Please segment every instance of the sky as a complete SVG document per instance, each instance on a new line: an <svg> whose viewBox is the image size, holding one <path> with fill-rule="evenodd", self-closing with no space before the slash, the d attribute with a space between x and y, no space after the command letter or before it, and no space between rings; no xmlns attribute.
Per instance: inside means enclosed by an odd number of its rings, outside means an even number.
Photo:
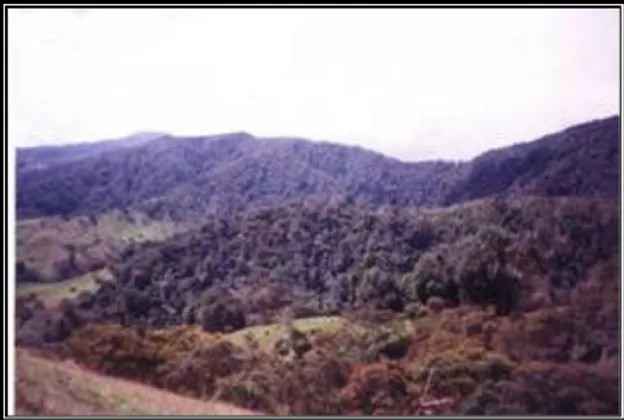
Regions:
<svg viewBox="0 0 624 420"><path fill-rule="evenodd" d="M486 150L536 138L588 120L619 114L620 42L618 9L160 9L142 10L122 9L8 10L8 125L10 142L19 147L110 139L145 131L160 131L180 135L217 134L244 130L258 136L292 136L361 146L405 160L440 159L466 160Z"/></svg>

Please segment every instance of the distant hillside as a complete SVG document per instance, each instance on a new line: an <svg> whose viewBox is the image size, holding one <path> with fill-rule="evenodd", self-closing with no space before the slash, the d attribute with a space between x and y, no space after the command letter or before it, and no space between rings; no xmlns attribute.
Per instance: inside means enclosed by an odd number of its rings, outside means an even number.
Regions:
<svg viewBox="0 0 624 420"><path fill-rule="evenodd" d="M294 306L309 314L329 314L366 305L399 312L412 302L426 303L434 295L450 304L492 304L501 315L518 308L555 304L585 277L590 268L615 256L619 251L619 208L617 200L532 198L481 200L444 209L427 211L389 207L374 212L340 198L310 201L222 217L209 217L202 229L174 236L165 241L135 246L127 250L111 268L116 281L103 286L91 297L80 296L80 307L92 309L91 320L163 326L206 321L207 329L240 328L246 324L264 323L286 307ZM220 313L214 318L206 311L213 303Z"/></svg>
<svg viewBox="0 0 624 420"><path fill-rule="evenodd" d="M19 149L16 158L16 166L18 170L22 172L34 169L43 169L54 165L66 163L107 152L141 145L153 139L164 136L164 133L149 133L138 133L121 139L111 140L106 140L97 142L66 145L32 147Z"/></svg>
<svg viewBox="0 0 624 420"><path fill-rule="evenodd" d="M184 228L181 224L152 220L139 213L126 213L116 210L90 217L81 216L65 220L59 217L53 217L18 221L16 228L16 279L18 283L51 282L67 279L91 271L101 269L114 259L115 255L131 242L153 241L164 239Z"/></svg>
<svg viewBox="0 0 624 420"><path fill-rule="evenodd" d="M453 188L446 200L448 203L497 195L504 196L525 195L556 196L619 197L621 189L620 184L620 117L613 117L608 119L586 123L569 128L559 133L548 135L538 140L488 152L471 161L466 174Z"/></svg>
<svg viewBox="0 0 624 420"><path fill-rule="evenodd" d="M131 142L103 143L99 146L80 145L54 148L18 150L17 213L19 218L86 215L121 208L139 209L156 218L195 219L209 213L221 213L244 207L318 196L347 195L369 204L420 205L433 206L450 204L481 197L534 195L563 196L618 197L620 189L619 116L573 127L532 142L488 152L469 162L457 163L438 161L407 163L359 148L294 139L258 139L246 133L207 137L161 137Z"/></svg>

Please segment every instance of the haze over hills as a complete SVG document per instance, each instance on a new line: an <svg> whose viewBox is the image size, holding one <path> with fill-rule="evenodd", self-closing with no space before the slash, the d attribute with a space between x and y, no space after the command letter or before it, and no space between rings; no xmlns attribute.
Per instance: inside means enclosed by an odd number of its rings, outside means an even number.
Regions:
<svg viewBox="0 0 624 420"><path fill-rule="evenodd" d="M19 218L86 215L117 209L140 210L155 218L171 218L177 220L195 220L211 213L224 213L245 207L313 196L346 195L373 205L385 204L437 206L490 196L544 195L549 196L601 196L616 197L619 193L619 130L620 118L616 116L579 125L534 141L487 152L468 162L427 161L423 162L405 162L360 148L295 139L256 138L244 132L217 136L178 138L166 135L150 134L117 141L49 148L18 149L17 212Z"/></svg>

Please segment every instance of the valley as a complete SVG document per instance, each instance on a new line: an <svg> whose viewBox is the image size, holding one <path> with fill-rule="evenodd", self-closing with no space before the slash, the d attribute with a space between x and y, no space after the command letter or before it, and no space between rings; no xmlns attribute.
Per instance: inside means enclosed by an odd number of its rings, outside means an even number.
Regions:
<svg viewBox="0 0 624 420"><path fill-rule="evenodd" d="M364 149L299 139L263 139L244 133L205 137L180 138L158 133L89 145L17 150L16 290L17 404L24 414L216 414L230 412L288 415L614 415L619 413L621 204L619 116L580 124L526 143L491 151L466 162L403 162Z"/></svg>

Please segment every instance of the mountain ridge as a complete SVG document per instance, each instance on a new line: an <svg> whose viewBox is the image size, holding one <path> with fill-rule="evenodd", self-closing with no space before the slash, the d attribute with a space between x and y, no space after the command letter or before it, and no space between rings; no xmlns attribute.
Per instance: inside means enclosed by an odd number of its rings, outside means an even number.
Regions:
<svg viewBox="0 0 624 420"><path fill-rule="evenodd" d="M454 162L439 160L410 163L359 147L294 139L257 138L244 132L213 136L181 137L161 136L126 147L112 147L71 160L49 165L40 170L18 170L17 215L21 219L59 215L72 216L99 213L117 208L143 211L155 218L197 220L209 213L229 211L261 202L274 202L313 195L348 195L376 204L439 206L492 195L613 196L619 193L619 128L620 116L578 124L558 133L551 133L536 140L486 152L470 161Z"/></svg>

